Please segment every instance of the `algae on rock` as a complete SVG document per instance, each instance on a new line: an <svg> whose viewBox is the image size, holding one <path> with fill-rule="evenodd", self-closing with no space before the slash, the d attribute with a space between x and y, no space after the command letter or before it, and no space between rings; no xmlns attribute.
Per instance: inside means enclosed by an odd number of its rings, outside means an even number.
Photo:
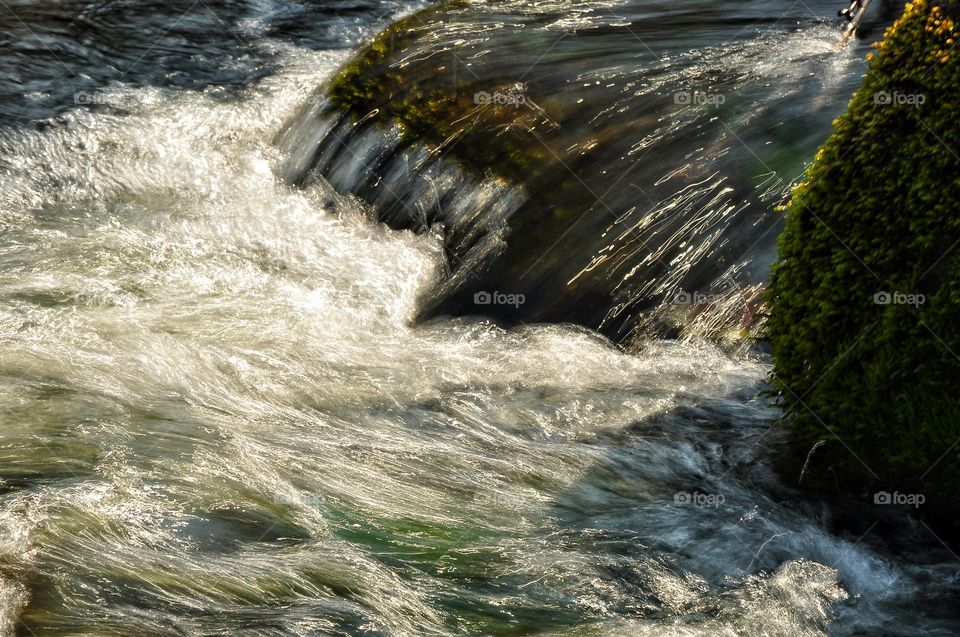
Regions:
<svg viewBox="0 0 960 637"><path fill-rule="evenodd" d="M864 82L792 197L768 294L769 312L767 335L772 345L775 368L773 379L791 419L792 454L786 470L794 481L817 441L828 441L810 455L803 483L869 499L877 492L924 493L927 503L920 513L954 526L960 480L960 301L960 99L960 52L955 51L958 33L951 6L920 0L910 3L869 57L870 66Z"/></svg>

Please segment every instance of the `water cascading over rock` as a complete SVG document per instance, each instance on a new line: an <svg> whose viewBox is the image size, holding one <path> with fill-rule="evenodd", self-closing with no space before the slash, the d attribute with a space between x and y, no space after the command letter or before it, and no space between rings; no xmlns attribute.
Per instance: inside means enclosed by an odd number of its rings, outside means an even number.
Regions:
<svg viewBox="0 0 960 637"><path fill-rule="evenodd" d="M485 314L509 322L566 321L584 324L621 342L638 333L725 333L749 324L772 257L781 217L773 211L825 135L841 100L829 98L850 87L849 57L836 53L837 26L802 16L802 29L736 8L708 8L721 14L706 26L696 7L670 9L672 5L581 3L573 10L558 3L460 1L442 3L396 22L346 64L278 141L289 156L286 178L305 185L319 177L371 204L376 217L392 226L442 234L452 273L427 302L422 314Z"/></svg>

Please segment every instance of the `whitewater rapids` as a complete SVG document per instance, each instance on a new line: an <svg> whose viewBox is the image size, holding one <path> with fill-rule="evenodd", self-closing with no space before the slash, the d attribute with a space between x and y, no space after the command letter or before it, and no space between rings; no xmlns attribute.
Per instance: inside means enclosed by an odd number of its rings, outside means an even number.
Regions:
<svg viewBox="0 0 960 637"><path fill-rule="evenodd" d="M118 112L71 110L43 130L8 129L0 145L0 634L193 635L692 635L951 634L951 623L911 612L941 595L949 566L913 567L851 538L831 535L777 484L763 458L778 413L762 395L770 365L756 352L731 353L699 342L651 342L630 353L581 328L533 325L506 331L480 318L412 323L419 299L444 275L443 247L435 236L392 231L372 222L357 201L338 196L321 182L301 191L277 177L283 158L272 142L309 93L342 63L345 54L282 50L283 69L234 98L145 87L118 89L104 97L124 106Z"/></svg>

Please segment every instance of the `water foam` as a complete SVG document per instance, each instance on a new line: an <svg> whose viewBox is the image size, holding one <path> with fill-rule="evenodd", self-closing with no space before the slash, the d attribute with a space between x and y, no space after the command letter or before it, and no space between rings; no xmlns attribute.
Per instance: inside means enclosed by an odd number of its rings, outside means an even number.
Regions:
<svg viewBox="0 0 960 637"><path fill-rule="evenodd" d="M826 534L764 493L764 473L735 470L731 458L762 464L757 446L777 413L755 396L769 368L761 358L734 358L707 343L652 342L631 355L585 329L534 325L508 332L478 318L413 323L419 299L443 276L442 246L434 236L391 231L370 222L362 206L318 183L302 191L280 180L283 159L271 143L284 122L341 58L324 54L290 53L287 70L234 101L148 89L123 91L127 112L73 112L45 131L4 136L0 266L0 410L5 415L0 578L0 625L10 626L34 593L21 619L38 631L60 627L167 634L236 631L253 626L279 634L483 634L514 621L568 635L592 625L598 634L822 634L849 587L873 596L867 582L881 572L894 587L902 575L890 564ZM729 504L712 510L678 503L674 494L686 488L722 493Z"/></svg>

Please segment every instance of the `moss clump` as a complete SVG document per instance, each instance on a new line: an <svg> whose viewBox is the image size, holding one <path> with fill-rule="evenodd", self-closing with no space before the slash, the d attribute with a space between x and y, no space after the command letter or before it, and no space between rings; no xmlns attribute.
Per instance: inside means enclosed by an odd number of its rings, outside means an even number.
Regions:
<svg viewBox="0 0 960 637"><path fill-rule="evenodd" d="M787 467L795 481L810 449L820 440L829 441L812 455L804 483L836 486L848 493L864 496L875 490L923 492L928 501L921 513L947 518L956 513L960 474L960 324L960 56L955 49L959 29L944 6L921 0L911 3L877 46L862 88L856 93L792 198L768 295L770 314L767 330L774 354L775 381L792 422L793 462Z"/></svg>
<svg viewBox="0 0 960 637"><path fill-rule="evenodd" d="M332 107L347 112L357 121L363 119L400 124L409 142L424 141L438 148L450 147L454 156L465 166L482 175L488 170L513 182L539 174L550 158L542 147L527 131L536 127L540 118L536 109L514 104L476 103L479 93L511 95L516 89L508 78L480 83L474 75L463 70L459 74L451 71L451 66L463 64L454 52L430 50L428 34L441 28L433 22L458 9L469 10L471 5L463 0L451 0L420 11L396 22L382 32L334 76L328 88Z"/></svg>

